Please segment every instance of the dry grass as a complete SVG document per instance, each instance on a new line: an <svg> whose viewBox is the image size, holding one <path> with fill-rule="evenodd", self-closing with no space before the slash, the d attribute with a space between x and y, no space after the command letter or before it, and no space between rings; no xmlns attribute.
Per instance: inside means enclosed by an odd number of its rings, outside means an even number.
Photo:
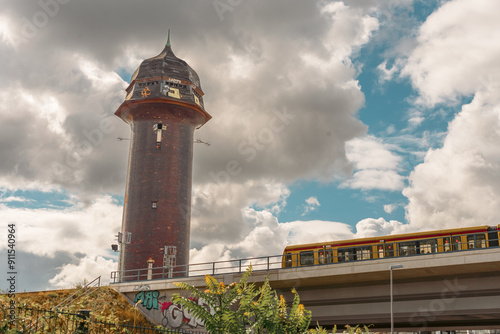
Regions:
<svg viewBox="0 0 500 334"><path fill-rule="evenodd" d="M65 312L74 313L83 309L91 311L91 315L100 321L107 322L133 324L135 316L135 325L140 326L149 327L153 325L139 312L121 295L110 287L100 287L98 288L89 288L93 290L86 295L75 300L71 305L60 310ZM34 292L17 293L15 297L16 306L22 306L30 308L50 310L74 293L77 289L67 289L65 290L57 290ZM5 293L0 296L0 305L3 309L8 308L9 298Z"/></svg>

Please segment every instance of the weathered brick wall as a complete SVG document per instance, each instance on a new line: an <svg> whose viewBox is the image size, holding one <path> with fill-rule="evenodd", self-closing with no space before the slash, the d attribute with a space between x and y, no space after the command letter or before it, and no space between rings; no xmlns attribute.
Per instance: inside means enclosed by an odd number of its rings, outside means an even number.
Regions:
<svg viewBox="0 0 500 334"><path fill-rule="evenodd" d="M195 128L204 122L204 117L197 111L183 105L164 103L139 103L130 108L126 108L117 114L131 125L132 131L122 232L132 232L131 243L125 246L123 270L141 269L147 267L147 260L151 258L155 261L154 267L163 266L163 254L161 250L165 245L177 247L176 261L178 266L187 265L189 255L192 164L193 146L193 135ZM157 131L153 126L162 123L161 142L157 146ZM155 209L152 202L157 202Z"/></svg>

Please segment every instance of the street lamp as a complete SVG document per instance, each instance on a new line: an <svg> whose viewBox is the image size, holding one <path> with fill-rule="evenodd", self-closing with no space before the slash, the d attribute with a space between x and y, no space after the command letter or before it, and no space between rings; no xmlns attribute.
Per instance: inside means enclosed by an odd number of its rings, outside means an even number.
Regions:
<svg viewBox="0 0 500 334"><path fill-rule="evenodd" d="M393 276L392 272L394 268L395 269L403 268L403 265L399 264L397 265L391 265L390 268L390 307L391 327L391 334L393 334L394 330L393 303Z"/></svg>

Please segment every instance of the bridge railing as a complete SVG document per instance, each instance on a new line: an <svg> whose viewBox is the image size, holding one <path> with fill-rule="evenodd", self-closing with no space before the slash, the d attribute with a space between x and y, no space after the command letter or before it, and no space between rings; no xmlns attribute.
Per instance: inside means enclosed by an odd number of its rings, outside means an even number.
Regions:
<svg viewBox="0 0 500 334"><path fill-rule="evenodd" d="M115 283L131 281L136 281L173 278L188 277L192 277L231 273L243 273L251 264L253 271L266 271L282 268L282 255L276 255L270 256L231 260L191 264L183 266L179 265L174 267L173 270L163 267L146 268L121 271L115 271L111 273L111 283Z"/></svg>
<svg viewBox="0 0 500 334"><path fill-rule="evenodd" d="M349 262L370 261L385 258L422 256L439 253L449 253L485 249L494 247L498 248L498 239L489 239L487 244L485 240L475 238L471 240L457 242L453 243L452 239L445 237L439 245L437 239L418 240L418 247L408 242L385 243L374 252L372 247L361 246L346 248L339 248L334 253L331 249L309 250L298 253L283 254L270 256L192 264L184 266L179 265L170 270L165 267L146 268L121 271L115 271L111 273L111 283L189 277L233 273L242 273L251 265L254 271L266 271L284 268L302 267L320 265L326 265ZM447 239L450 244L445 244Z"/></svg>

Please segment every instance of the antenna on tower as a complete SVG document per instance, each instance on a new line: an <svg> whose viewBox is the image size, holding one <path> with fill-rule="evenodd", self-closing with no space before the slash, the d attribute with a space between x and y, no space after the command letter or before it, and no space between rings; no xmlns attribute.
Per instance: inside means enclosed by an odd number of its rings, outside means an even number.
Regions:
<svg viewBox="0 0 500 334"><path fill-rule="evenodd" d="M199 139L197 139L193 142L195 143L199 143L207 145L205 146L209 146L212 145L208 142L205 142Z"/></svg>

